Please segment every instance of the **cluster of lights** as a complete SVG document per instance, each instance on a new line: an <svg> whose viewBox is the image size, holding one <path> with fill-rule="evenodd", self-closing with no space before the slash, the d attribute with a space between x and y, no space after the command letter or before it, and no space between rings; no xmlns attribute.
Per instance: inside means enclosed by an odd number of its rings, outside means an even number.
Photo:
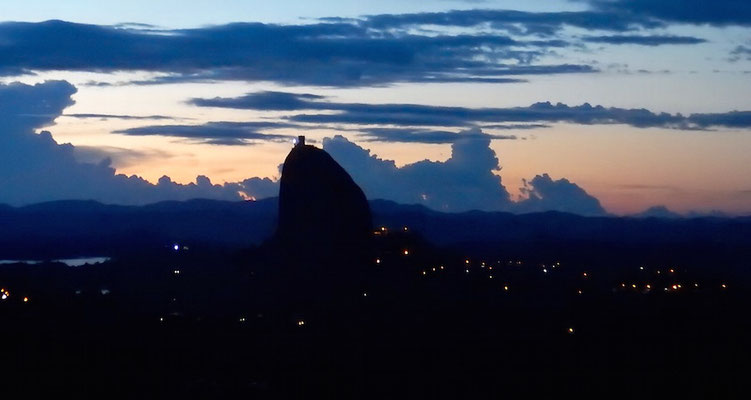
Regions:
<svg viewBox="0 0 751 400"><path fill-rule="evenodd" d="M301 327L305 325L305 321L303 320L298 320L297 322L297 326Z"/></svg>
<svg viewBox="0 0 751 400"><path fill-rule="evenodd" d="M0 288L0 297L2 300L6 300L10 295L10 294L6 289L2 288L1 290Z"/></svg>
<svg viewBox="0 0 751 400"><path fill-rule="evenodd" d="M442 265L438 266L440 267L433 267L430 269L432 272L436 272L445 270L445 267ZM423 276L427 275L428 270L423 270L422 273Z"/></svg>

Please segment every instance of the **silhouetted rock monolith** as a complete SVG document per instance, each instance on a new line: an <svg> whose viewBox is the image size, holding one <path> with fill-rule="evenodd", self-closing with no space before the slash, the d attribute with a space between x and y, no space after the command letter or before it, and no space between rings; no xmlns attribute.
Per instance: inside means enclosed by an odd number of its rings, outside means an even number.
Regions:
<svg viewBox="0 0 751 400"><path fill-rule="evenodd" d="M323 255L329 258L338 255L353 255L362 251L372 232L372 218L367 200L363 192L344 169L324 150L305 144L304 137L300 137L297 144L288 155L283 165L279 201L279 224L276 238L277 242L287 249L303 255Z"/></svg>

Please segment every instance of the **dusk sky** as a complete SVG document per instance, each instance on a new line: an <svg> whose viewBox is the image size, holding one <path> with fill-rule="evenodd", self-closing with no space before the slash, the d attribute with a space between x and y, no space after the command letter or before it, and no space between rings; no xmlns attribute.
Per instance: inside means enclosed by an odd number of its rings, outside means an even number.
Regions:
<svg viewBox="0 0 751 400"><path fill-rule="evenodd" d="M0 135L0 203L19 205L62 199L91 199L114 204L142 204L156 201L202 197L230 200L276 196L279 168L298 134L328 151L347 169L369 197L421 204L442 211L493 210L518 212L559 210L591 215L638 213L656 205L680 212L751 215L751 2L743 0L707 0L361 1L144 1L28 0L0 2Z"/></svg>

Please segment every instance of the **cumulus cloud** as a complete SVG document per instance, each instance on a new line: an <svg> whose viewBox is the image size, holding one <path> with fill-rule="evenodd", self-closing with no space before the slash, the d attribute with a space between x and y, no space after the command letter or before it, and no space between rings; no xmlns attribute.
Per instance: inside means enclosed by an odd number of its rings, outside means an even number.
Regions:
<svg viewBox="0 0 751 400"><path fill-rule="evenodd" d="M475 128L468 136L473 138L460 139L453 144L451 157L443 162L426 160L399 167L391 160L382 159L341 136L323 139L323 148L350 173L369 198L381 198L407 204L421 204L436 210L454 212L474 210L524 212L555 210L590 215L604 215L605 211L596 199L579 187L565 179L552 180L547 174L533 178L525 188L525 198L517 202L513 202L498 173L501 168L495 152L489 147L490 137L481 138L482 132Z"/></svg>
<svg viewBox="0 0 751 400"><path fill-rule="evenodd" d="M598 199L590 195L580 187L566 179L553 180L548 174L536 175L531 181L524 181L524 187L520 190L526 198L517 204L519 211L524 212L537 212L549 210L555 210L584 215L603 215L605 212Z"/></svg>
<svg viewBox="0 0 751 400"><path fill-rule="evenodd" d="M52 124L65 108L73 104L72 95L77 91L74 86L64 81L49 81L32 86L18 83L0 86L0 119L3 123L0 129L0 203L16 205L63 199L92 199L108 203L127 204L142 204L165 200L184 200L194 198L207 198L237 200L241 198L240 192L264 188L256 181L252 181L221 185L213 185L206 177L199 177L196 182L186 185L178 184L164 176L157 184L152 184L140 177L117 174L111 164L111 159L105 156L96 162L82 162L76 157L82 152L91 157L91 149L78 150L70 144L58 144L49 131L35 132Z"/></svg>
<svg viewBox="0 0 751 400"><path fill-rule="evenodd" d="M213 184L208 177L199 176L193 184L178 184L165 175L155 185L137 176L117 174L108 156L97 162L83 162L76 156L117 154L118 149L78 149L69 144L58 144L48 131L35 132L52 124L65 108L73 104L71 97L77 89L65 81L50 81L32 86L23 84L0 85L0 119L5 122L0 132L0 202L15 205L63 199L89 199L118 204L143 204L166 200L183 200L197 198L232 200L277 196L279 184L275 179L253 177L237 183ZM435 209L452 212L470 210L502 210L518 212L556 210L590 214L604 213L598 202L577 186L565 180L554 181L547 175L539 176L530 181L526 200L513 202L497 173L500 169L499 159L489 145L492 137L475 128L458 134L460 138L453 141L451 158L443 162L426 160L400 167L392 161L379 158L341 136L324 139L323 146L350 173L370 198L382 198L404 203L419 203Z"/></svg>

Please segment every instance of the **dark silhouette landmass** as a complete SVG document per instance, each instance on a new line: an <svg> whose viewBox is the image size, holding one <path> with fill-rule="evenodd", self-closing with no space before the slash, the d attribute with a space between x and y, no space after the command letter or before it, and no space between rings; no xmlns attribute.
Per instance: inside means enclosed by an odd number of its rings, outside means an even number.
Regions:
<svg viewBox="0 0 751 400"><path fill-rule="evenodd" d="M45 259L97 255L110 256L154 250L170 242L199 243L204 247L223 249L241 249L262 243L271 238L276 230L279 200L275 197L258 201L228 202L209 200L195 200L184 202L165 202L144 206L127 206L107 205L90 201L60 201L21 207L0 206L0 259ZM500 212L470 212L454 214L437 212L418 205L403 205L383 200L369 201L374 226L408 226L431 243L442 246L464 246L512 249L522 246L542 251L546 246L585 245L590 249L593 242L601 246L648 246L653 247L681 245L692 246L718 245L741 248L751 246L751 217L719 218L715 217L677 218L586 217L553 211L518 215ZM328 230L329 224L317 220L312 226ZM336 210L342 202L337 202L323 209ZM312 243L319 237L317 232L309 238Z"/></svg>

